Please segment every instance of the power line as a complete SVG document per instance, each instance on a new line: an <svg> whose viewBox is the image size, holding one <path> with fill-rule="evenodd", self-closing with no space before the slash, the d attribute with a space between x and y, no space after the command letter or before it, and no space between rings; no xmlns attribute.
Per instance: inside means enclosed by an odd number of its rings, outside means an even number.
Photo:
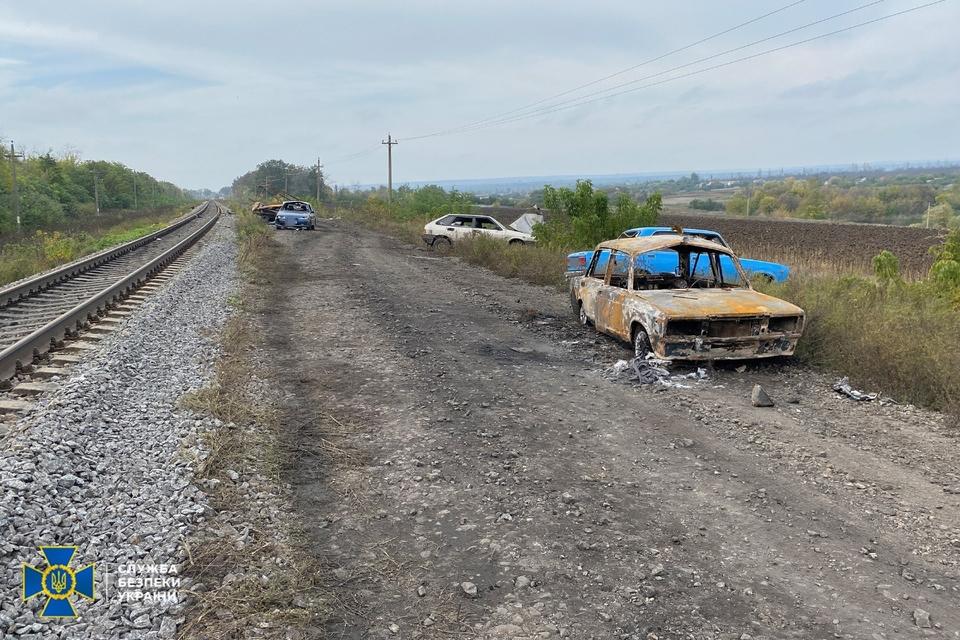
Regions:
<svg viewBox="0 0 960 640"><path fill-rule="evenodd" d="M885 0L874 0L865 4L765 38L653 74L578 97L544 106L534 110L509 117L501 116L527 110L533 106L582 89L691 47L767 17L800 3L795 2L741 24L632 67L539 101L471 124L421 135L402 138L408 141L459 133L477 131L492 127L524 120L574 108L719 69L874 24L946 2L946 0L935 0L876 18L714 65L620 91L615 90L692 66L835 19L878 4ZM374 153L380 145L334 159L330 162L345 162Z"/></svg>
<svg viewBox="0 0 960 640"><path fill-rule="evenodd" d="M646 60L640 63L570 89L517 108L496 114L485 119L450 129L428 134L408 137L404 140L415 140L447 133L451 133L522 111L597 84L694 47L732 32L803 3L807 0L796 0L788 4L691 43ZM350 161L371 154L380 147L374 147L331 160L329 161L333 163Z"/></svg>
<svg viewBox="0 0 960 640"><path fill-rule="evenodd" d="M452 134L475 129L483 129L489 124L497 124L501 122L511 122L518 118L545 113L551 113L555 107L573 103L588 98L613 91L620 88L658 77L739 51L836 19L881 3L886 0L872 0L872 1L845 11L753 41L747 44L736 47L717 53L652 74L608 87L592 93L558 102L535 109L527 113L505 118L488 118L479 124L475 123L419 136L403 138L407 141ZM526 107L514 111L527 111Z"/></svg>
<svg viewBox="0 0 960 640"><path fill-rule="evenodd" d="M342 163L368 155L380 150L380 145L368 148L361 151L337 158L333 158L332 160L328 160L329 163Z"/></svg>
<svg viewBox="0 0 960 640"><path fill-rule="evenodd" d="M681 47L672 50L634 65L572 88L536 101L463 126L468 127L484 123L505 116L510 115L573 93L661 60L675 54L689 49L750 25L800 4L807 0L797 0L784 6L728 28ZM431 134L423 136L416 136L405 138L407 140L414 140ZM459 129L463 127L455 127Z"/></svg>
<svg viewBox="0 0 960 640"><path fill-rule="evenodd" d="M647 84L606 95L599 96L583 100L573 104L553 105L557 108L517 116L492 122L485 125L476 127L469 131L475 131L494 126L500 125L549 114L604 100L659 85L711 71L818 40L906 14L946 2L946 0L936 0L930 2L829 32L732 60Z"/></svg>

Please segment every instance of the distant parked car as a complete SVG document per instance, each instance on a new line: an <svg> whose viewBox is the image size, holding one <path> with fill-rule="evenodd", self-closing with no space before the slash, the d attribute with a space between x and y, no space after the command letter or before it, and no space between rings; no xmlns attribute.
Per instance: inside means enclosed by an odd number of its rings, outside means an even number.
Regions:
<svg viewBox="0 0 960 640"><path fill-rule="evenodd" d="M760 260L742 258L738 261L750 278L756 277L774 282L783 282L788 278L790 271L789 267L782 264ZM569 254L567 258L566 275L570 277L584 273L593 255L593 251L582 251ZM669 227L643 227L625 230L619 238L649 237L676 234L676 230ZM726 247L730 247L717 231L683 228L683 235L711 241ZM721 255L721 264L724 274L731 277L735 275L735 270L730 258ZM670 253L664 253L659 259L661 263L657 266L665 267L676 264L675 256ZM655 254L652 259L658 261Z"/></svg>
<svg viewBox="0 0 960 640"><path fill-rule="evenodd" d="M594 251L584 274L575 276L570 281L571 304L581 323L631 343L637 357L655 356L659 358L683 360L723 360L792 355L804 328L804 311L788 302L753 290L736 256L726 246L690 235L671 234L612 240L599 244Z"/></svg>
<svg viewBox="0 0 960 640"><path fill-rule="evenodd" d="M310 204L302 201L285 201L276 213L273 223L276 229L300 229L315 230L315 214Z"/></svg>
<svg viewBox="0 0 960 640"><path fill-rule="evenodd" d="M443 250L447 248L454 242L476 235L482 235L502 240L511 244L530 244L535 243L535 238L530 234L518 231L508 225L504 225L492 217L484 215L466 214L462 215L454 214L449 214L426 224L422 236L423 241L438 250Z"/></svg>

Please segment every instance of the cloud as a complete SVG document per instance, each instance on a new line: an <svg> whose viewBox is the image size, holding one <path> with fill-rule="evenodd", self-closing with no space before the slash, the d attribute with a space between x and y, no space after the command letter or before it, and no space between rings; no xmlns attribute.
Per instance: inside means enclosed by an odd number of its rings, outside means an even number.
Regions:
<svg viewBox="0 0 960 640"><path fill-rule="evenodd" d="M397 180L764 166L902 158L912 160L956 155L960 134L953 123L960 103L960 43L953 32L960 10L950 3L750 61L582 107L466 134L415 141L411 136L469 123L520 107L703 38L763 12L755 2L638 3L631 0L599 0L591 4L495 0L477 3L412 0L402 3L238 0L228 6L179 0L148 4L106 0L91 5L35 0L0 8L0 89L6 133L40 149L76 146L87 156L118 160L186 186L220 187L262 160L274 157L307 164L374 148L373 152L327 166L343 182L383 180L384 162L378 141L389 131L402 139L395 151ZM617 78L621 81L648 75L839 11L836 6L810 2ZM802 38L910 6L891 0L843 21L796 35Z"/></svg>

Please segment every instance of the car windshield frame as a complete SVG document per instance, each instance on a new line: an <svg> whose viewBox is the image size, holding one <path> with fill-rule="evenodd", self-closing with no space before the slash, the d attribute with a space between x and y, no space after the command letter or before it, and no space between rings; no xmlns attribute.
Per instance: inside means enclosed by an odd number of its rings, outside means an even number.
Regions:
<svg viewBox="0 0 960 640"><path fill-rule="evenodd" d="M752 290L752 286L737 256L731 252L692 245L678 245L633 252L630 258L629 289L634 290L665 290L692 291L704 289L720 289L724 290L739 289ZM654 274L638 268L638 263L643 255L673 252L677 254L677 269L673 272L659 272ZM722 261L723 256L729 258L735 269L738 279L736 283L724 281ZM695 277L704 255L709 261L710 276L706 277ZM711 283L706 286L693 286L700 282ZM645 286L639 286L641 276ZM675 286L681 282L686 286ZM691 265L691 258L696 255Z"/></svg>

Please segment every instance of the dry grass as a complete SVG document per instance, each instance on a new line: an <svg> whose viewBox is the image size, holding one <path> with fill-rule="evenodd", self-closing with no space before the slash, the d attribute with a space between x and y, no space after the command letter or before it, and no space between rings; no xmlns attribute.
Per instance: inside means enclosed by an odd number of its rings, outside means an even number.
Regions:
<svg viewBox="0 0 960 640"><path fill-rule="evenodd" d="M304 552L303 537L290 509L281 508L279 514L257 502L250 503L249 492L271 495L266 502L286 507L291 498L282 478L290 453L279 409L270 402L251 359L258 335L248 314L239 313L230 320L222 333L223 354L217 364L215 381L208 387L184 396L182 406L220 420L223 426L204 435L201 449L208 454L196 463L196 476L205 485L215 511L203 528L184 544L190 560L184 574L204 588L191 590L192 602L179 636L184 639L235 638L249 637L251 628L261 638L289 638L322 623L330 609L325 570L311 553ZM269 259L273 246L268 227L252 214L240 214L236 217L241 266L248 288L252 282L270 282ZM249 486L243 489L229 478L231 472L237 472Z"/></svg>
<svg viewBox="0 0 960 640"><path fill-rule="evenodd" d="M899 400L945 411L960 417L960 359L957 355L957 339L960 334L960 314L947 298L939 297L928 284L895 283L881 286L871 278L830 275L799 275L782 284L764 286L767 292L791 301L803 307L808 317L804 335L798 346L797 355L802 361L849 377L855 385L870 391L880 391Z"/></svg>
<svg viewBox="0 0 960 640"><path fill-rule="evenodd" d="M550 286L563 290L567 287L564 275L566 260L566 252L532 245L512 245L491 238L477 237L458 242L451 247L453 254L472 264L484 267L502 276L521 279L534 284Z"/></svg>

